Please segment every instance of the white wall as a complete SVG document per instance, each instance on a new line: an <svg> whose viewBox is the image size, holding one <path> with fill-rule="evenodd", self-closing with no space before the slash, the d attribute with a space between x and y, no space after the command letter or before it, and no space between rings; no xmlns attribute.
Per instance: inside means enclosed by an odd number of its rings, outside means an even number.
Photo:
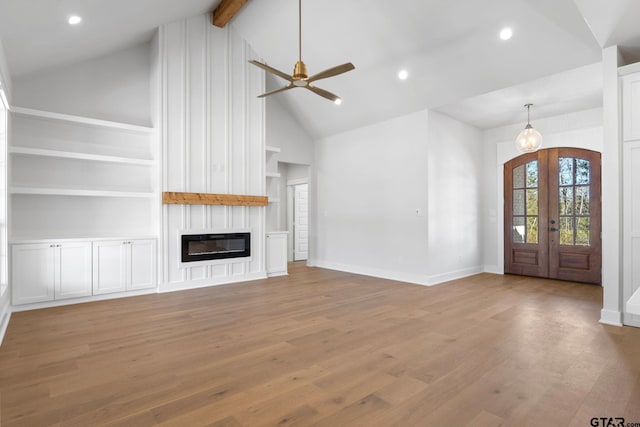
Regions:
<svg viewBox="0 0 640 427"><path fill-rule="evenodd" d="M483 188L483 204L481 217L483 225L483 244L482 251L484 255L483 263L485 271L501 274L504 272L504 234L503 223L504 219L503 202L503 168L505 163L520 155L514 144L515 138L524 127L524 123L520 125L514 125L491 129L483 132L483 145L484 149L482 178ZM544 119L533 119L532 124L543 136L543 148L566 147L583 148L601 152L603 147L602 109L598 108Z"/></svg>
<svg viewBox="0 0 640 427"><path fill-rule="evenodd" d="M6 95L10 104L12 104L12 88L13 88L11 75L4 48L4 46L0 38L0 82L4 89Z"/></svg>
<svg viewBox="0 0 640 427"><path fill-rule="evenodd" d="M281 162L311 165L313 161L313 141L296 120L285 109L278 99L278 95L274 95L266 98L266 145L280 148L281 152L277 154L277 160Z"/></svg>
<svg viewBox="0 0 640 427"><path fill-rule="evenodd" d="M14 78L14 93L12 105L69 114L147 126L151 126L150 111L150 43L145 43L115 53L52 70L44 70L33 74Z"/></svg>
<svg viewBox="0 0 640 427"><path fill-rule="evenodd" d="M314 184L312 188L316 196L314 207L315 224L311 233L313 265L423 284L432 284L480 271L480 233L477 216L479 211L480 185L477 180L480 168L480 133L473 128L440 114L427 110L316 141Z"/></svg>
<svg viewBox="0 0 640 427"><path fill-rule="evenodd" d="M306 165L278 162L278 171L281 175L279 182L278 180L280 199L280 207L278 219L278 231L288 230L287 222L288 212L290 208L287 191L288 180L295 179L305 179L309 180L310 171L310 167Z"/></svg>
<svg viewBox="0 0 640 427"><path fill-rule="evenodd" d="M163 191L174 191L262 195L265 189L264 101L256 97L264 88L264 73L246 62L255 57L250 47L229 27L222 29L211 26L209 16L204 15L162 26L159 35L162 96L161 101L162 109ZM254 279L266 276L264 255L265 207L252 207L163 205L162 246L163 270L160 275L160 291L174 290ZM251 229L251 261L231 262L226 264L179 268L179 230L230 230Z"/></svg>
<svg viewBox="0 0 640 427"><path fill-rule="evenodd" d="M482 154L481 133L477 129L446 116L432 111L429 115L428 154L428 234L429 250L427 259L429 283L438 283L459 277L478 273L483 270L481 251L481 186Z"/></svg>

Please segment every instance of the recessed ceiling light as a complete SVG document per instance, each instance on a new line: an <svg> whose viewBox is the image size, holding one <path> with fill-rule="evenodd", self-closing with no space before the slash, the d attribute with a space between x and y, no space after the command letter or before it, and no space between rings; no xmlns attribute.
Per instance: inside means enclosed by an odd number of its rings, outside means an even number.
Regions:
<svg viewBox="0 0 640 427"><path fill-rule="evenodd" d="M502 29L499 35L500 39L505 40L505 41L511 39L513 35L513 31L511 28L507 27Z"/></svg>
<svg viewBox="0 0 640 427"><path fill-rule="evenodd" d="M398 78L401 80L406 80L408 77L408 71L404 69L398 72Z"/></svg>
<svg viewBox="0 0 640 427"><path fill-rule="evenodd" d="M337 98L334 102L336 105L340 105L342 104L342 100L341 98Z"/></svg>
<svg viewBox="0 0 640 427"><path fill-rule="evenodd" d="M82 18L80 16L76 15L73 15L68 18L68 23L71 25L76 25L82 22Z"/></svg>

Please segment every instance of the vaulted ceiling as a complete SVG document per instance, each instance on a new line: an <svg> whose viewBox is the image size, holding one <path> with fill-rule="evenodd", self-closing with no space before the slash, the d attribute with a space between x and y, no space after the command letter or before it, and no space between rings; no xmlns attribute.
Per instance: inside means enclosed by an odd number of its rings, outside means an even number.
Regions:
<svg viewBox="0 0 640 427"><path fill-rule="evenodd" d="M341 95L344 101L340 107L303 89L275 95L314 138L326 136L426 108L433 108L481 128L485 128L522 121L522 104L533 101L538 117L601 106L601 74L599 65L602 48L617 43L630 62L640 57L640 1L631 0L302 0L303 58L312 73L350 60L357 67L354 71L317 83L321 87ZM155 28L164 23L213 10L220 0L0 0L0 37L4 44L12 74L18 76L99 56L151 38ZM297 0L250 0L230 23L269 65L290 73L297 58ZM71 12L84 16L82 28L68 27L65 19ZM513 28L513 38L508 41L499 40L498 33L505 26ZM401 67L409 71L409 79L401 82L396 76ZM275 88L286 82L270 77L268 85Z"/></svg>

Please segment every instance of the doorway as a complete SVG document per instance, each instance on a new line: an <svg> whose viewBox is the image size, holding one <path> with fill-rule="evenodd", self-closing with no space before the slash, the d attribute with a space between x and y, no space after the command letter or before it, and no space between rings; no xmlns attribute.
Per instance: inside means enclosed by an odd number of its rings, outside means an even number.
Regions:
<svg viewBox="0 0 640 427"><path fill-rule="evenodd" d="M600 284L601 280L601 200L600 153L590 150L570 148L555 148L522 155L506 163L504 167L504 261L505 273Z"/></svg>
<svg viewBox="0 0 640 427"><path fill-rule="evenodd" d="M308 214L308 183L292 185L293 195L293 261L300 261L308 259L308 237L309 233Z"/></svg>

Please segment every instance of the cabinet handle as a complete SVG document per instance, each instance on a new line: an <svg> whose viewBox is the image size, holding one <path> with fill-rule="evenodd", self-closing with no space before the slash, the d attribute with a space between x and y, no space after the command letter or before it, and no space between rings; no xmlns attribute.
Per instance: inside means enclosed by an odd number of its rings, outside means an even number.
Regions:
<svg viewBox="0 0 640 427"><path fill-rule="evenodd" d="M51 243L50 248L54 248L56 246L52 244Z"/></svg>

